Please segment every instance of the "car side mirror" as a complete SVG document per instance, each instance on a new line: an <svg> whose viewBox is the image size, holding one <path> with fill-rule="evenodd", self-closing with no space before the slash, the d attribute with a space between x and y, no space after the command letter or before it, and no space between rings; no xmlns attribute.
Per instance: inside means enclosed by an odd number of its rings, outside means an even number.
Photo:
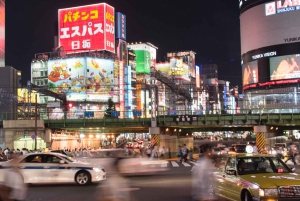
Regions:
<svg viewBox="0 0 300 201"><path fill-rule="evenodd" d="M65 161L64 160L60 160L59 163L61 164L65 164Z"/></svg>
<svg viewBox="0 0 300 201"><path fill-rule="evenodd" d="M231 175L236 175L236 170L226 170L226 174Z"/></svg>

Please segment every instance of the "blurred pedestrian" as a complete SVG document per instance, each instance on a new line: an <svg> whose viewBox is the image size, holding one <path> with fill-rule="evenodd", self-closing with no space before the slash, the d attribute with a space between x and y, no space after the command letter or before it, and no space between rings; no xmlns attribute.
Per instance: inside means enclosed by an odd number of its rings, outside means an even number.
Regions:
<svg viewBox="0 0 300 201"><path fill-rule="evenodd" d="M182 156L182 151L181 146L178 146L177 152L178 162L181 160Z"/></svg>
<svg viewBox="0 0 300 201"><path fill-rule="evenodd" d="M210 146L206 145L204 146L203 147L203 158L196 163L193 167L192 172L192 194L193 200L201 201L202 200L212 200L213 198L211 190L211 183L208 181L211 181L211 177L213 176L214 164L213 160L209 157L210 150Z"/></svg>
<svg viewBox="0 0 300 201"><path fill-rule="evenodd" d="M127 180L121 175L120 170L120 166L122 166L122 160L126 160L127 159L123 159L117 158L115 162L112 166L108 171L107 173L109 174L109 179L105 180L102 184L98 186L99 191L98 192L97 197L97 201L135 201L135 198L132 196L131 191L135 190L139 190L138 189L130 188L130 186Z"/></svg>
<svg viewBox="0 0 300 201"><path fill-rule="evenodd" d="M5 173L4 178L4 182L0 187L0 195L2 200L5 201L22 201L26 200L28 193L27 185L24 182L23 176L20 172L15 159L14 159L9 162L11 166L11 169L7 170Z"/></svg>

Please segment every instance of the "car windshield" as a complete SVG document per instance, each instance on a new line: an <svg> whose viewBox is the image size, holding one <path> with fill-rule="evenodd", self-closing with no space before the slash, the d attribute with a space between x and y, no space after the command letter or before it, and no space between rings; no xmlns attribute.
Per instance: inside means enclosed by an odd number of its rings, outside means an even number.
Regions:
<svg viewBox="0 0 300 201"><path fill-rule="evenodd" d="M69 162L76 162L76 160L71 157L61 154L60 153L60 157L68 161Z"/></svg>
<svg viewBox="0 0 300 201"><path fill-rule="evenodd" d="M237 170L239 175L253 174L264 173L288 173L292 172L286 165L282 160L276 157L245 157L241 158L237 158Z"/></svg>

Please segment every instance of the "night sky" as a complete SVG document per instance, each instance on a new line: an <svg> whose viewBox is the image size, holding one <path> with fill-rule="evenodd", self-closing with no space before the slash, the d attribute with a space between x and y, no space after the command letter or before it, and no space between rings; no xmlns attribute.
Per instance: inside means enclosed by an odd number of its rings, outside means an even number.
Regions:
<svg viewBox="0 0 300 201"><path fill-rule="evenodd" d="M127 19L127 42L149 42L158 47L157 54L157 62L164 61L167 52L172 51L176 51L193 50L196 54L196 64L199 65L209 63L214 63L218 65L219 71L219 79L228 80L233 85L237 85L241 86L242 80L242 72L240 62L240 33L238 0L131 0L108 0L104 1L114 7L116 12L120 12L126 15ZM102 1L95 0L6 0L6 66L12 66L17 69L22 71L22 84L26 85L27 80L30 80L30 66L35 53L50 52L54 46L54 37L58 31L57 24L58 9L98 3L102 3Z"/></svg>

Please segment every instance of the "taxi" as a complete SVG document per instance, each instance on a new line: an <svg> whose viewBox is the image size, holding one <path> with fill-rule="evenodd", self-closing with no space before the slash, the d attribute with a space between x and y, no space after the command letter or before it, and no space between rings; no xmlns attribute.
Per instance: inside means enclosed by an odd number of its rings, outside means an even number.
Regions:
<svg viewBox="0 0 300 201"><path fill-rule="evenodd" d="M18 167L24 179L24 183L64 183L75 182L80 185L86 185L92 182L96 182L101 181L106 179L106 173L104 169L100 166L90 165L92 164L77 161L72 158L62 154L50 152L48 153L35 153L23 155L9 161L0 163L0 181L4 180L5 171L9 171L10 167Z"/></svg>
<svg viewBox="0 0 300 201"><path fill-rule="evenodd" d="M279 158L272 155L245 153L241 154L237 153L238 154L223 156L216 166L216 170L213 172L213 176L211 178L211 186L212 193L219 197L221 197L233 201L279 201L300 200L300 175L295 173Z"/></svg>

